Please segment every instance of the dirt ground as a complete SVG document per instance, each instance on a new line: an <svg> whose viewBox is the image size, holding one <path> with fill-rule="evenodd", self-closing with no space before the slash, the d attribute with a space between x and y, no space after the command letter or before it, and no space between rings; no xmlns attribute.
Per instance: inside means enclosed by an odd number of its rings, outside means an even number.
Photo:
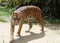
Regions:
<svg viewBox="0 0 60 43"><path fill-rule="evenodd" d="M42 32L40 31L41 27L40 29L39 25L33 25L33 26L29 33L26 33L25 30L27 30L29 28L28 24L23 24L22 31L21 32L21 36L23 37L17 37L16 34L18 27L18 26L15 27L14 36L14 41L10 42L13 43L60 43L60 25L56 24L52 25L45 25L44 29L45 27L44 32ZM5 23L4 22L0 22L0 43L9 43L10 38L9 37L10 27L10 23L9 22Z"/></svg>

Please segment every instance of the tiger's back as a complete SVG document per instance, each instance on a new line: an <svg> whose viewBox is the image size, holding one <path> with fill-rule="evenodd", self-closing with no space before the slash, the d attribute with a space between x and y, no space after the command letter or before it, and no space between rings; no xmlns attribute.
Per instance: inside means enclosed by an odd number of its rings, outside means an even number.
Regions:
<svg viewBox="0 0 60 43"><path fill-rule="evenodd" d="M24 6L19 8L15 11L13 12L16 13L20 13L20 15L24 16L26 18L34 17L35 18L39 16L41 17L41 13L42 13L40 8L36 6Z"/></svg>

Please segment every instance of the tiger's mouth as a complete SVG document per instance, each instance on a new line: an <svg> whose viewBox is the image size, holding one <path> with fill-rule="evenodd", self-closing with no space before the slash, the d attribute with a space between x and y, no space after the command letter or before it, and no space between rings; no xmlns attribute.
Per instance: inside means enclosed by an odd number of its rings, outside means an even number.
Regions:
<svg viewBox="0 0 60 43"><path fill-rule="evenodd" d="M18 23L13 24L16 25L18 25Z"/></svg>
<svg viewBox="0 0 60 43"><path fill-rule="evenodd" d="M17 25L19 24L14 24Z"/></svg>

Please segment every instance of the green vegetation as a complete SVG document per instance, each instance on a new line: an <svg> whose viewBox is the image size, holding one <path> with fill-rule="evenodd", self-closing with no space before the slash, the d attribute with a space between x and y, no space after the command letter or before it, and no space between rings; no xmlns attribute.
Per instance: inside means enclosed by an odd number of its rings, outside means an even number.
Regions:
<svg viewBox="0 0 60 43"><path fill-rule="evenodd" d="M45 16L44 21L44 25L47 21L47 23L55 24L59 23L58 24L60 23L60 9L59 11L60 7L60 0L7 0L9 1L5 0L0 0L1 5L0 6L0 16L10 16L13 11L22 6L27 5L35 5L41 8L43 15L44 18ZM29 21L26 20L23 22L27 23ZM37 23L37 21L35 20L32 22ZM6 4L3 5L3 3L5 3L6 1Z"/></svg>
<svg viewBox="0 0 60 43"><path fill-rule="evenodd" d="M1 11L0 12L0 16L10 16L10 13L9 12Z"/></svg>
<svg viewBox="0 0 60 43"><path fill-rule="evenodd" d="M1 18L0 17L0 22L7 22L7 21Z"/></svg>
<svg viewBox="0 0 60 43"><path fill-rule="evenodd" d="M43 16L47 16L49 18L58 18L59 20L60 16L60 9L59 11L60 5L60 0L10 0L8 1L9 3L7 5L8 7L13 8L17 6L20 7L20 6L29 5L34 5L38 6L42 9L43 15Z"/></svg>
<svg viewBox="0 0 60 43"><path fill-rule="evenodd" d="M1 3L2 0L0 0Z"/></svg>
<svg viewBox="0 0 60 43"><path fill-rule="evenodd" d="M45 19L44 22L44 24L60 24L60 20L58 19Z"/></svg>
<svg viewBox="0 0 60 43"><path fill-rule="evenodd" d="M0 16L10 16L10 14L9 9L4 7L5 6L0 6Z"/></svg>

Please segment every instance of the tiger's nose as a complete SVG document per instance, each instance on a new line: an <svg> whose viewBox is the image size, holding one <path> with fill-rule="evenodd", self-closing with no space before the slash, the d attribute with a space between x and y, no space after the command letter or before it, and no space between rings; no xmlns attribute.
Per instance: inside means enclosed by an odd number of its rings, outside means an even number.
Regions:
<svg viewBox="0 0 60 43"><path fill-rule="evenodd" d="M17 19L16 22L17 23L18 23Z"/></svg>

